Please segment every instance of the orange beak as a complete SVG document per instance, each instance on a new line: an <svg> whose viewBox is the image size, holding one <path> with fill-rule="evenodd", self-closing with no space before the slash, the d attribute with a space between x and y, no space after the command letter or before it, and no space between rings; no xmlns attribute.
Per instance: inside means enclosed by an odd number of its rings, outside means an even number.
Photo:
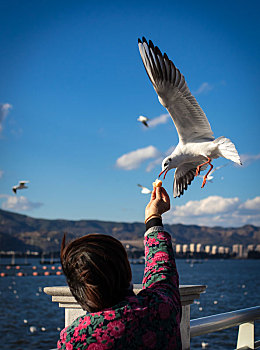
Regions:
<svg viewBox="0 0 260 350"><path fill-rule="evenodd" d="M161 173L160 171L159 177L165 172L163 179L165 179L166 175L168 171L167 167L166 169L164 169Z"/></svg>

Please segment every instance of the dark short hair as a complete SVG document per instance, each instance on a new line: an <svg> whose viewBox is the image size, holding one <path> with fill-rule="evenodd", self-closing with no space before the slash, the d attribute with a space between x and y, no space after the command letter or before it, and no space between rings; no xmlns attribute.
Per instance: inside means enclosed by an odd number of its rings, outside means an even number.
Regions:
<svg viewBox="0 0 260 350"><path fill-rule="evenodd" d="M126 294L128 288L132 279L132 274L126 251L121 242L111 236L102 234L89 234L72 241L66 245L65 242L66 239L65 234L62 241L60 255L62 267L72 294L84 310L91 312L100 311L116 304L122 300Z"/></svg>

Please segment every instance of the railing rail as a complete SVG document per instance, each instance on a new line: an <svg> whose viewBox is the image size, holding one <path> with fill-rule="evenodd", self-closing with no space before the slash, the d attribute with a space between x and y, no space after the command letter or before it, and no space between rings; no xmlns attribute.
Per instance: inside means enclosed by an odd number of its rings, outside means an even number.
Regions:
<svg viewBox="0 0 260 350"><path fill-rule="evenodd" d="M205 334L223 330L229 328L233 327L260 319L260 306L256 306L250 308L242 309L220 314L194 319L190 321L190 338Z"/></svg>

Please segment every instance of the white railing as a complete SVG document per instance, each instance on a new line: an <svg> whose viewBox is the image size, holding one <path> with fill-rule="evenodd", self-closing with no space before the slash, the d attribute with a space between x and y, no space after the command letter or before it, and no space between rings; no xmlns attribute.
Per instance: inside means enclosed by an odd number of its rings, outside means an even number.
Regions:
<svg viewBox="0 0 260 350"><path fill-rule="evenodd" d="M239 326L238 336L236 349L257 349L260 345L260 341L254 342L254 321L259 320L260 318L260 306L256 306L250 308L242 309L230 312L219 314L209 316L191 320L190 323L190 338L202 335L219 331L232 327Z"/></svg>
<svg viewBox="0 0 260 350"><path fill-rule="evenodd" d="M193 303L195 299L199 299L201 293L205 292L207 286L201 285L187 285L183 286L180 286L180 292L182 308L181 332L182 342L182 350L190 350L190 339L197 336L223 330L232 327L239 326L237 345L236 350L255 349L260 348L260 342L254 342L254 321L259 320L260 318L260 306L214 315L196 319L190 320L190 307ZM62 286L60 287L45 287L44 290L45 293L52 296L52 301L57 303L65 309L65 326L70 324L78 317L86 313L81 308L72 295L68 287ZM134 292L138 293L142 286L135 284L134 287Z"/></svg>

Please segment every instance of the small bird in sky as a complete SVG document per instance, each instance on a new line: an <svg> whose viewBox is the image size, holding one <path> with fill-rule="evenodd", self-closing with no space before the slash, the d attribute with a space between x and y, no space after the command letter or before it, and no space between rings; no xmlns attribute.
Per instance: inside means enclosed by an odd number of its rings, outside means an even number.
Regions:
<svg viewBox="0 0 260 350"><path fill-rule="evenodd" d="M169 170L175 168L173 188L173 193L174 197L180 197L198 174L209 166L211 167L203 178L202 188L204 187L208 176L213 167L211 163L212 159L223 157L236 163L242 165L239 155L233 143L227 138L223 136L215 139L207 118L195 98L191 93L187 85L184 77L169 58L166 53L162 54L158 47L153 45L152 41L148 42L143 36L142 40L138 38L138 44L141 57L147 73L158 96L159 101L168 111L176 127L179 138L179 143L172 153L162 161L162 170L159 176L164 173L164 178Z"/></svg>
<svg viewBox="0 0 260 350"><path fill-rule="evenodd" d="M142 188L141 193L145 194L149 194L153 192L152 191L145 187L139 184L136 185Z"/></svg>
<svg viewBox="0 0 260 350"><path fill-rule="evenodd" d="M149 119L147 117L140 115L137 119L138 121L143 123L143 125L146 125L144 126L149 127L148 123L147 123Z"/></svg>
<svg viewBox="0 0 260 350"><path fill-rule="evenodd" d="M228 165L230 163L226 163L226 164L219 166L215 168L208 174L207 179L208 182L214 182L212 181L214 177L215 176L212 176L213 173L218 170ZM203 178L205 176L199 175L199 177Z"/></svg>
<svg viewBox="0 0 260 350"><path fill-rule="evenodd" d="M19 181L19 184L15 186L12 187L13 192L16 194L18 189L20 190L21 189L25 189L29 187L25 185L30 182L28 181Z"/></svg>

